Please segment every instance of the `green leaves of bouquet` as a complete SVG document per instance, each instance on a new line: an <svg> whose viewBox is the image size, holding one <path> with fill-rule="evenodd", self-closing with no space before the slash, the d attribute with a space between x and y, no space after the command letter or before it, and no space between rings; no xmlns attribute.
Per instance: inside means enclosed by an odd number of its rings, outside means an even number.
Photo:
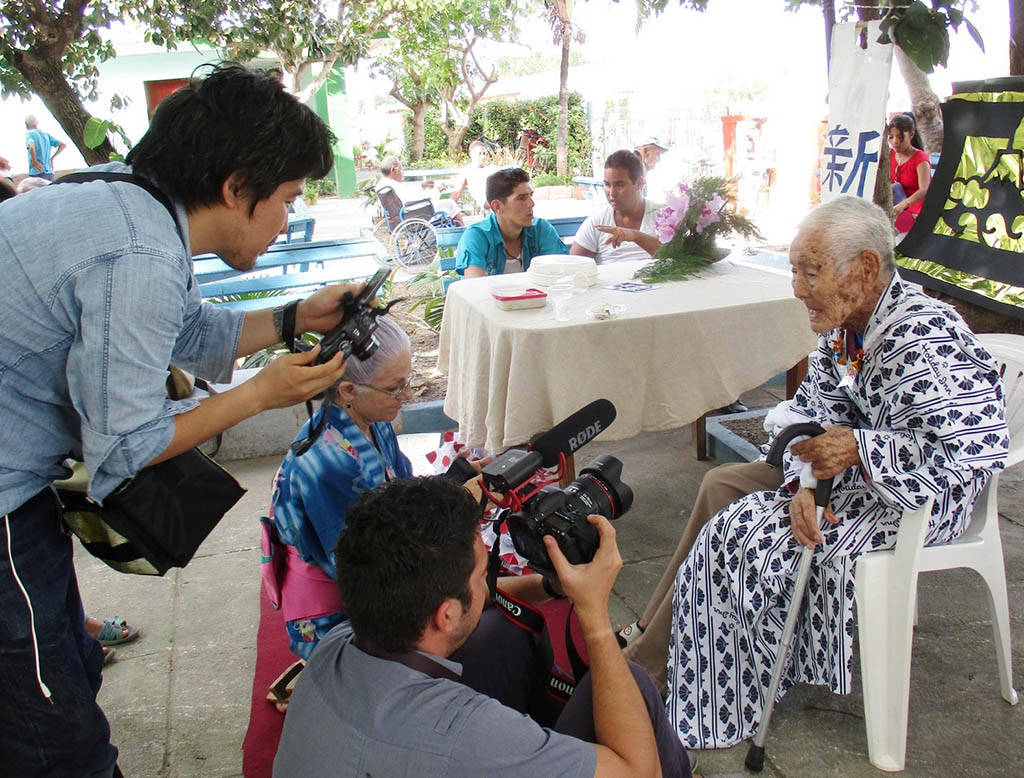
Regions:
<svg viewBox="0 0 1024 778"><path fill-rule="evenodd" d="M667 195L665 207L655 215L655 228L662 245L654 254L657 261L641 269L635 274L635 278L648 282L682 280L690 277L727 255L729 251L716 247L716 238L735 233L747 238L761 238L760 233L752 221L737 213L732 182L720 177L701 177L689 184L682 182Z"/></svg>

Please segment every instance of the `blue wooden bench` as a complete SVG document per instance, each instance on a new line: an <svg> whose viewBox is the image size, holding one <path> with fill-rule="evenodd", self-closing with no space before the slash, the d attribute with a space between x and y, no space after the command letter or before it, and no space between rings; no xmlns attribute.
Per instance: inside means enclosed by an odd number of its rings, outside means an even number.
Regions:
<svg viewBox="0 0 1024 778"><path fill-rule="evenodd" d="M577 176L572 179L573 183L581 188L585 199L600 202L605 201L604 190L604 180L586 176Z"/></svg>
<svg viewBox="0 0 1024 778"><path fill-rule="evenodd" d="M284 238L284 243L305 242L311 242L313 238L315 219L303 199L298 198L289 209L289 215L287 232Z"/></svg>
<svg viewBox="0 0 1024 778"><path fill-rule="evenodd" d="M468 227L450 227L436 230L437 236L437 242L441 271L454 271L456 267L455 260L456 248L463 233ZM548 219L560 237L564 240L573 238L587 217L583 216L575 216L571 217L559 217ZM447 278L444 282L444 289L446 292L451 283L459 279Z"/></svg>
<svg viewBox="0 0 1024 778"><path fill-rule="evenodd" d="M376 262L381 252L381 245L372 236L331 241L275 244L264 254L259 257L253 270L244 273L233 269L218 258L211 255L202 255L194 259L193 268L203 299L209 299L263 292L281 293L269 298L262 298L226 301L216 299L212 301L237 310L257 310L304 297L308 291L332 283L365 278L371 274L339 260L371 258Z"/></svg>

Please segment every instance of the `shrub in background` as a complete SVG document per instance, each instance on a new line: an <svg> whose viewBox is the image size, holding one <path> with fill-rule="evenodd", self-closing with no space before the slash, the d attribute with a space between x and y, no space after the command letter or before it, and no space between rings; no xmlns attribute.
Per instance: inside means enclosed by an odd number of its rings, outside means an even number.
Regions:
<svg viewBox="0 0 1024 778"><path fill-rule="evenodd" d="M472 115L464 143L464 153L472 140L483 137L510 151L518 150L523 129L536 130L542 141L532 151L534 174L555 174L558 110L558 103L556 95L532 100L515 101L495 100L477 106ZM569 96L568 139L568 162L569 176L584 174L590 170L591 139L585 107L579 92L571 92ZM440 126L439 111L429 108L425 121L425 147L423 167L427 161L445 166L464 164L464 160L453 160L448 153L447 140ZM412 138L411 112L407 112L405 126L406 148L411 148Z"/></svg>

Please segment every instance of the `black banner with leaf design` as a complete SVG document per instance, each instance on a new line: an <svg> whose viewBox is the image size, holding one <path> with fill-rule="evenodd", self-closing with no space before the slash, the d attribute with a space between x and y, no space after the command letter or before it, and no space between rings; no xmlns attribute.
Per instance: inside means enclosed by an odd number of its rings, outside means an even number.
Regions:
<svg viewBox="0 0 1024 778"><path fill-rule="evenodd" d="M925 286L1011 316L1024 319L1024 79L998 79L998 86L1005 91L985 91L986 83L969 85L979 91L957 93L942 106L944 125L943 152L926 195L923 208L909 234L897 247L902 276Z"/></svg>

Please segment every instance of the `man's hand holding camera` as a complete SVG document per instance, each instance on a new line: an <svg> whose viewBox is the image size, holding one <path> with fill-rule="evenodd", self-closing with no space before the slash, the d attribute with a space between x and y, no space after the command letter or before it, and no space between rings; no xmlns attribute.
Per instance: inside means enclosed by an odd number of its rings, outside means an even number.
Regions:
<svg viewBox="0 0 1024 778"><path fill-rule="evenodd" d="M243 386L251 385L258 411L291 406L321 394L326 389L340 381L345 369L345 362L340 352L324 364L313 364L320 351L320 345L309 351L280 355Z"/></svg>
<svg viewBox="0 0 1024 778"><path fill-rule="evenodd" d="M575 565L568 562L553 536L547 535L542 539L558 576L558 581L562 589L575 605L585 632L591 629L611 628L607 607L612 588L622 565L622 560L616 543L616 530L604 516L588 515L587 521L596 527L600 538L599 546L590 563Z"/></svg>
<svg viewBox="0 0 1024 778"><path fill-rule="evenodd" d="M357 296L365 288L365 284L335 284L324 287L300 302L296 314L296 333L311 331L319 333L326 333L332 330L341 322L344 311L343 302L346 295ZM377 298L373 297L369 302L371 304Z"/></svg>

